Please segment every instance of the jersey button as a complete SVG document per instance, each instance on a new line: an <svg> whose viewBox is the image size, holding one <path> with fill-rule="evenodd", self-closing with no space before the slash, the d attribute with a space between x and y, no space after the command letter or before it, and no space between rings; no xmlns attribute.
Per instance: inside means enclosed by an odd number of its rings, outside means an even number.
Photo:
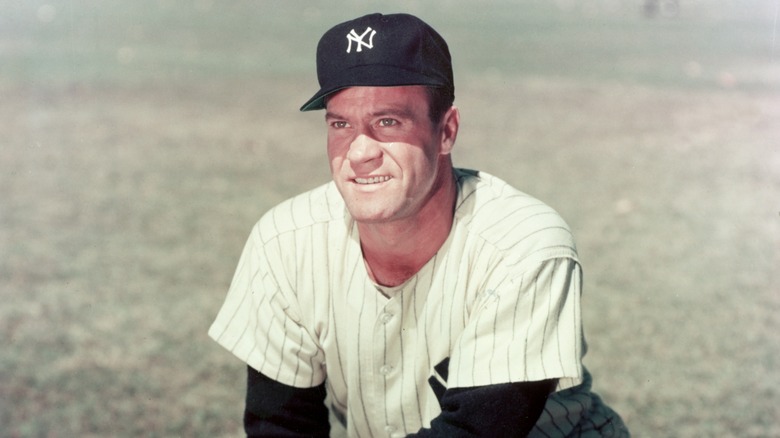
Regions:
<svg viewBox="0 0 780 438"><path fill-rule="evenodd" d="M381 375L385 376L389 375L392 371L393 369L391 366L387 365L382 365L384 366L380 367L379 371Z"/></svg>
<svg viewBox="0 0 780 438"><path fill-rule="evenodd" d="M392 319L394 315L391 313L387 312L383 312L380 317L380 321L384 324L385 324L389 323Z"/></svg>
<svg viewBox="0 0 780 438"><path fill-rule="evenodd" d="M384 427L385 431L388 435L389 435L393 434L396 430L396 428L394 426L388 425Z"/></svg>

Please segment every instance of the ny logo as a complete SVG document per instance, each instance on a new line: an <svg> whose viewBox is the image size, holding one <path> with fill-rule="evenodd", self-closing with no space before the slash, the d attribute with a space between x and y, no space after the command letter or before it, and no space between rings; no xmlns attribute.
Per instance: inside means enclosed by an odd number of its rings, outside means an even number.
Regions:
<svg viewBox="0 0 780 438"><path fill-rule="evenodd" d="M369 27L359 36L353 28L347 36L348 42L347 54L351 52L352 44L353 40L356 44L356 52L361 52L364 46L369 49L373 49L373 38L376 33L376 31ZM369 39L368 43L364 42L364 38L370 33Z"/></svg>

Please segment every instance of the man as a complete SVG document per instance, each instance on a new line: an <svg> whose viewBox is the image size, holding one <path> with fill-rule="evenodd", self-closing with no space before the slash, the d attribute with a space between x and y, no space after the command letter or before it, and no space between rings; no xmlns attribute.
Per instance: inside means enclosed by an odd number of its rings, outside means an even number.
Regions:
<svg viewBox="0 0 780 438"><path fill-rule="evenodd" d="M208 334L249 365L244 423L248 436L329 436L329 413L345 426L348 436L390 436L447 437L474 436L628 436L619 417L590 392L589 376L580 363L585 351L580 315L581 272L571 233L562 219L549 207L486 173L453 168L451 155L461 120L454 102L454 86L449 49L440 35L417 17L403 14L387 15L373 14L343 23L325 33L317 48L317 71L321 88L301 110L325 109L328 154L333 181L274 207L261 218L249 237L224 304Z"/></svg>

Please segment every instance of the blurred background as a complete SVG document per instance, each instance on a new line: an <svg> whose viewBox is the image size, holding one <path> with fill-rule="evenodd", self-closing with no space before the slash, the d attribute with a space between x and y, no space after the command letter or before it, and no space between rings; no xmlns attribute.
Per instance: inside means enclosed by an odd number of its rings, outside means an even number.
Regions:
<svg viewBox="0 0 780 438"><path fill-rule="evenodd" d="M283 199L329 180L322 112L300 114L297 109L317 88L313 56L319 36L334 24L370 12L413 12L434 26L449 42L454 60L457 102L463 124L454 156L456 165L492 172L557 209L575 230L585 274L584 316L590 351L584 362L594 375L596 391L620 413L636 437L780 436L780 347L777 334L780 324L780 63L779 0L529 0L519 1L440 0L436 2L307 1L107 0L0 0L0 407L0 435L11 437L166 436L241 436L245 366L206 337L206 330L222 302L248 231L263 212Z"/></svg>

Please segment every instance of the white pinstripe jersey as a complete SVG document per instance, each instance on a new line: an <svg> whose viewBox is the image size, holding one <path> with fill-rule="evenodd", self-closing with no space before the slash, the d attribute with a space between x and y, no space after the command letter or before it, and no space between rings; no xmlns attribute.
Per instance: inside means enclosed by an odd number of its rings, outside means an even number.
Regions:
<svg viewBox="0 0 780 438"><path fill-rule="evenodd" d="M403 436L429 424L440 412L438 401L428 384L434 366L449 357L448 388L559 378L559 391L574 386L586 379L580 360L584 352L580 307L581 272L573 239L568 226L552 208L485 173L456 169L459 189L452 231L438 253L414 276L398 288L379 288L369 277L362 256L357 230L333 182L283 202L263 216L249 237L225 301L208 335L260 372L289 386L312 387L327 381L330 409L346 423L349 436ZM540 420L561 433L573 428L587 400L567 408L565 400L552 401Z"/></svg>

